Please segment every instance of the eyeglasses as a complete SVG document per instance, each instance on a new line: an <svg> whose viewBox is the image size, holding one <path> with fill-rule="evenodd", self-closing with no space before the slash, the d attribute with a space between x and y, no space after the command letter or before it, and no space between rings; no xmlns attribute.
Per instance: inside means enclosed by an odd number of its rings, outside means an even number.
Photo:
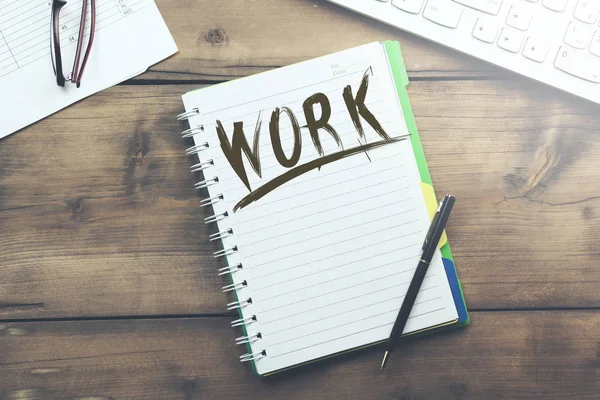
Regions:
<svg viewBox="0 0 600 400"><path fill-rule="evenodd" d="M89 37L86 50L80 67L80 61L85 33L85 26L87 15L88 0L83 0L79 31L75 56L71 73L65 76L63 72L60 37L60 31L68 28L60 25L60 10L68 3L63 0L52 0L51 23L51 51L53 68L58 86L64 87L66 82L74 82L79 89L83 73L90 53L94 38L96 19L96 0L89 0L90 4L91 24ZM69 40L74 41L75 39L72 35Z"/></svg>

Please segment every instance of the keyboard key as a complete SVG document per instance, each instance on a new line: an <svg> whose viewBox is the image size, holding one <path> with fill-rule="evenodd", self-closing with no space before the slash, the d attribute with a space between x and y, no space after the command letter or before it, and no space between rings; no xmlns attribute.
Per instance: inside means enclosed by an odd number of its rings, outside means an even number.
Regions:
<svg viewBox="0 0 600 400"><path fill-rule="evenodd" d="M498 27L490 20L485 18L478 18L476 23L472 34L474 38L475 38L486 43L493 43L497 36L498 31Z"/></svg>
<svg viewBox="0 0 600 400"><path fill-rule="evenodd" d="M591 43L589 50L591 53L599 57L600 57L600 31L597 31L594 36Z"/></svg>
<svg viewBox="0 0 600 400"><path fill-rule="evenodd" d="M540 0L526 0L532 3L536 3Z"/></svg>
<svg viewBox="0 0 600 400"><path fill-rule="evenodd" d="M598 18L600 14L600 0L580 0L577 5L574 12L574 17L580 21L586 23L590 24L594 24Z"/></svg>
<svg viewBox="0 0 600 400"><path fill-rule="evenodd" d="M559 12L563 12L565 10L568 0L542 0L542 4L547 8L553 11Z"/></svg>
<svg viewBox="0 0 600 400"><path fill-rule="evenodd" d="M423 17L433 22L446 27L454 29L457 27L462 15L462 7L459 6L451 2L444 0L429 0L423 13Z"/></svg>
<svg viewBox="0 0 600 400"><path fill-rule="evenodd" d="M520 51L522 43L524 38L523 35L511 29L503 28L501 33L498 39L498 46L503 49L513 53L517 53Z"/></svg>
<svg viewBox="0 0 600 400"><path fill-rule="evenodd" d="M423 4L423 0L392 0L392 5L406 12L414 14L419 14L421 10Z"/></svg>
<svg viewBox="0 0 600 400"><path fill-rule="evenodd" d="M600 83L600 60L599 60L588 55L565 47L561 47L557 55L554 65L557 68L567 73L582 79L595 83Z"/></svg>
<svg viewBox="0 0 600 400"><path fill-rule="evenodd" d="M580 24L575 22L571 22L564 37L564 42L569 45L578 49L585 49L590 42L591 38L593 34L593 30L588 26Z"/></svg>
<svg viewBox="0 0 600 400"><path fill-rule="evenodd" d="M523 49L522 55L527 58L534 61L541 63L545 61L548 51L548 47L546 43L531 37L529 37Z"/></svg>
<svg viewBox="0 0 600 400"><path fill-rule="evenodd" d="M508 25L519 30L525 31L529 28L533 14L527 9L517 6L512 6L506 20L507 25Z"/></svg>
<svg viewBox="0 0 600 400"><path fill-rule="evenodd" d="M479 11L493 15L498 15L499 11L502 4L502 0L452 0L465 6L475 9Z"/></svg>

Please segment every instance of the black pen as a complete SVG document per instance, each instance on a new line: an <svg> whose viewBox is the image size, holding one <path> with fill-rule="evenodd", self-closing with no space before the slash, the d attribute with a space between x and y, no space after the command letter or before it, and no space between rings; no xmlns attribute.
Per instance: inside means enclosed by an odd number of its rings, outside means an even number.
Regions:
<svg viewBox="0 0 600 400"><path fill-rule="evenodd" d="M438 208L433 218L422 247L422 255L406 294L387 343L387 347L381 365L382 371L393 349L396 339L400 337L403 332L425 276L446 225L449 216L455 202L455 197L447 194L440 203Z"/></svg>

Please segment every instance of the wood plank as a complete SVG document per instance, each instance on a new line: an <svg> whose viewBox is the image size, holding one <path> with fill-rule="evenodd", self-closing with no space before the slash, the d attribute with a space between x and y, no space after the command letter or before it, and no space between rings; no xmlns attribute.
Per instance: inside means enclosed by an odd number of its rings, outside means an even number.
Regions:
<svg viewBox="0 0 600 400"><path fill-rule="evenodd" d="M600 294L595 294L600 280L600 271L596 266L600 260L599 231L597 223L600 211L600 149L600 120L597 107L582 101L563 102L553 97L551 89L537 88L535 83L513 81L504 83L469 83L459 89L460 83L413 85L411 93L417 121L437 194L455 193L459 205L453 212L449 226L450 241L464 286L473 307L598 307Z"/></svg>
<svg viewBox="0 0 600 400"><path fill-rule="evenodd" d="M193 160L183 155L185 145L176 134L186 126L176 123L174 116L183 109L179 95L192 87L185 85L161 86L119 86L92 97L1 142L0 155L0 319L91 316L196 314L222 312L228 299L219 288L228 282L215 275L220 264L211 257L218 247L207 243L208 231L202 220L208 213L197 204L202 197L191 188L201 176L191 177L188 168ZM538 307L600 307L599 230L600 208L600 127L597 109L587 103L556 98L549 89L535 92L521 81L496 82L484 81L444 82L413 82L409 90L437 193L453 192L459 199L447 230L470 308L480 309Z"/></svg>
<svg viewBox="0 0 600 400"><path fill-rule="evenodd" d="M197 313L222 310L225 299L218 290L223 284L215 272L221 265L215 262L211 254L219 249L216 244L208 242L208 231L203 222L206 213L199 206L200 196L192 189L195 182L189 168L192 160L184 155L184 145L176 133L181 130L175 119L183 88L140 87L117 87L93 97L3 141L1 146L0 231L2 290L0 316L69 316Z"/></svg>
<svg viewBox="0 0 600 400"><path fill-rule="evenodd" d="M399 40L402 44L410 77L498 76L507 74L490 65L450 50L321 0L265 0L261 1L229 0L215 5L214 1L206 0L158 0L157 4L180 50L178 54L152 68L137 79L188 80L220 81L247 75L309 59L374 41ZM403 12L395 9L390 5L391 12Z"/></svg>
<svg viewBox="0 0 600 400"><path fill-rule="evenodd" d="M379 372L382 349L368 349L262 379L253 376L249 365L241 365L237 359L243 350L232 345L235 333L225 318L17 323L3 324L0 328L0 365L2 372L0 383L0 399L71 399L75 400L176 399L305 399L483 399L600 400L600 339L600 312L585 312L563 312L473 313L472 324L467 329L421 339L403 347L390 362L384 372Z"/></svg>

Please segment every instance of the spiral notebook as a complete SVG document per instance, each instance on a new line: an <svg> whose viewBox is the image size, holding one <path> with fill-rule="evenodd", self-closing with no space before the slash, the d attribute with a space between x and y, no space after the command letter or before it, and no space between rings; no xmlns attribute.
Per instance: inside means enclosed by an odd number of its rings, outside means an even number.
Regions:
<svg viewBox="0 0 600 400"><path fill-rule="evenodd" d="M230 277L230 283L222 288L232 296L227 308L240 313L231 325L241 333L235 342L248 348L239 360L251 363L258 375L267 375L326 357L386 341L421 253L421 248L436 202L406 91L408 81L398 42L385 42L366 45L264 73L190 92L182 96L186 111L178 119L189 120L189 128L182 134L195 142L186 152L199 158L191 168L200 178L195 187L207 195L201 202L213 240L223 243L215 257L224 257L226 266L217 272ZM444 237L423 284L404 334L412 334L469 323L468 315L448 244Z"/></svg>

